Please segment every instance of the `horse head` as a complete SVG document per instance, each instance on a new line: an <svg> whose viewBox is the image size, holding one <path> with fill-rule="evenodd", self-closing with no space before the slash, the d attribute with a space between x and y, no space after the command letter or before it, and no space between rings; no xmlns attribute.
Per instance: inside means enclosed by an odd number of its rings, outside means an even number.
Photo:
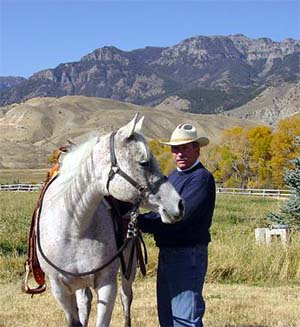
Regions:
<svg viewBox="0 0 300 327"><path fill-rule="evenodd" d="M181 198L173 187L163 175L156 160L152 154L146 140L141 133L144 116L140 120L137 113L134 118L126 125L120 128L117 132L110 135L110 147L111 167L108 174L107 185L107 190L112 196L120 200L137 204L141 203L145 208L158 212L161 218L164 223L174 223L182 219L183 211L183 203Z"/></svg>

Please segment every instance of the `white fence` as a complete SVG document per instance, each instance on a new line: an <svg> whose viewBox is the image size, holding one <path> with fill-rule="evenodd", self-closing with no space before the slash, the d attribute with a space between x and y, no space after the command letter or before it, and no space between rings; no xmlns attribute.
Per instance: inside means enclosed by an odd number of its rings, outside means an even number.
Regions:
<svg viewBox="0 0 300 327"><path fill-rule="evenodd" d="M0 184L0 191L7 191L24 192L31 192L38 191L42 188L43 184L41 183L39 184Z"/></svg>
<svg viewBox="0 0 300 327"><path fill-rule="evenodd" d="M286 198L293 194L292 191L288 190L278 189L253 189L233 188L229 188L217 187L217 193L239 195L258 196L269 197Z"/></svg>
<svg viewBox="0 0 300 327"><path fill-rule="evenodd" d="M237 195L260 196L267 197L271 197L284 198L288 197L293 193L289 190L273 189L253 189L233 188L229 188L217 187L216 190L217 193ZM41 183L39 184L0 184L0 191L6 191L25 192L29 192L38 191L42 188L43 184Z"/></svg>

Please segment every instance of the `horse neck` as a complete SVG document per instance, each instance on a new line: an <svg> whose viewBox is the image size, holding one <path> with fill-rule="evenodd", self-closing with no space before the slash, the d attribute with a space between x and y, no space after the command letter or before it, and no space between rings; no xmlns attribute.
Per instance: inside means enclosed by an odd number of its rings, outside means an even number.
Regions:
<svg viewBox="0 0 300 327"><path fill-rule="evenodd" d="M82 164L80 172L72 181L64 193L64 202L66 210L77 228L82 231L86 229L90 224L96 210L100 202L107 193L106 188L107 170L110 164L109 153L107 146L109 146L108 137L104 137L99 140L91 154Z"/></svg>

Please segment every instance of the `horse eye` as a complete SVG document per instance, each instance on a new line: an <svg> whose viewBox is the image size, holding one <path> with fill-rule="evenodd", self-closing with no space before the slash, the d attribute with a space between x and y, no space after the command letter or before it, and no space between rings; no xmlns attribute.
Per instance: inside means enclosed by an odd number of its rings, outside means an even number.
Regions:
<svg viewBox="0 0 300 327"><path fill-rule="evenodd" d="M143 161L139 162L139 164L140 165L145 168L149 168L150 166L150 161Z"/></svg>

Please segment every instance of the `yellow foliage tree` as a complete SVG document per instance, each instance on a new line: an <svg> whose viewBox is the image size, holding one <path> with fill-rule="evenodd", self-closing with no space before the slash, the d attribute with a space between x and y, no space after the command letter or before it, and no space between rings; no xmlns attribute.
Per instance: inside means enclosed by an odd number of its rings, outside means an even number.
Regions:
<svg viewBox="0 0 300 327"><path fill-rule="evenodd" d="M175 166L173 162L172 157L170 154L170 147L162 144L157 140L153 139L148 142L148 143L153 154L157 160L163 173L167 176L175 167Z"/></svg>
<svg viewBox="0 0 300 327"><path fill-rule="evenodd" d="M286 119L280 121L276 129L273 134L271 145L271 151L272 157L271 161L272 173L272 177L273 185L277 187L284 187L284 181L283 177L284 173L284 168L290 168L290 161L296 157L296 151L293 140L295 136L300 136L300 114L298 114L293 116Z"/></svg>
<svg viewBox="0 0 300 327"><path fill-rule="evenodd" d="M271 167L270 163L272 155L271 154L271 150L272 132L270 127L264 126L259 126L250 129L248 133L248 137L250 148L250 154L251 158L250 165L252 173L251 187L270 187L272 183L272 178Z"/></svg>
<svg viewBox="0 0 300 327"><path fill-rule="evenodd" d="M265 126L260 126L253 128L234 127L223 132L220 144L211 150L211 161L210 166L217 181L228 187L261 187L270 186L271 182L271 172L269 163L271 158L270 149L270 145L272 137L272 133L270 128Z"/></svg>
<svg viewBox="0 0 300 327"><path fill-rule="evenodd" d="M249 141L247 135L248 131L246 128L238 127L234 127L224 131L222 137L218 150L220 153L221 159L219 163L218 172L216 172L219 176L225 186L232 187L247 187L250 174L250 152Z"/></svg>

